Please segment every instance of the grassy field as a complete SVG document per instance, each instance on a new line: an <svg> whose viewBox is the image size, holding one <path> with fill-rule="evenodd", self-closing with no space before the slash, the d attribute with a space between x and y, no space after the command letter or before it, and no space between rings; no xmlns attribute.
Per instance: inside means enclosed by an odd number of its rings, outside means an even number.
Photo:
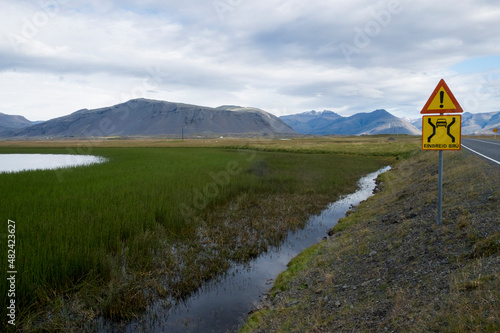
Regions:
<svg viewBox="0 0 500 333"><path fill-rule="evenodd" d="M151 141L40 142L1 142L0 153L89 153L107 158L108 163L60 170L34 171L0 175L0 217L16 221L16 300L19 326L27 331L41 329L79 329L99 316L125 321L144 308L155 297L183 297L199 287L203 281L215 277L229 267L231 261L245 261L281 240L288 230L301 227L309 214L317 212L341 194L353 191L360 177L411 153L419 145L414 138L404 137L391 142L384 137L350 139L254 140L229 139L225 140ZM0 257L0 267L7 267L7 255ZM8 285L0 284L0 294L6 295ZM1 315L6 318L6 308L2 306Z"/></svg>
<svg viewBox="0 0 500 333"><path fill-rule="evenodd" d="M243 149L252 149L270 151L278 151L312 153L327 153L370 156L406 156L414 151L420 141L420 137L404 135L391 136L385 135L378 135L374 136L340 137L308 137L279 139L273 138L233 138L229 137L220 139L188 139L184 140L140 139L129 140L119 139L107 139L79 141L72 140L52 141L8 141L0 142L0 147L11 148L64 148L73 153L91 153L94 148L130 147L180 147L184 148L191 147L214 147L219 148L223 147Z"/></svg>
<svg viewBox="0 0 500 333"><path fill-rule="evenodd" d="M500 171L479 158L463 150L444 153L443 224L438 226L436 222L437 212L438 152L421 152L411 158L395 165L393 169L380 177L382 191L359 205L336 225L333 237L304 251L288 264L288 269L277 278L267 303L250 317L242 332L500 332L500 227L498 213L500 198Z"/></svg>

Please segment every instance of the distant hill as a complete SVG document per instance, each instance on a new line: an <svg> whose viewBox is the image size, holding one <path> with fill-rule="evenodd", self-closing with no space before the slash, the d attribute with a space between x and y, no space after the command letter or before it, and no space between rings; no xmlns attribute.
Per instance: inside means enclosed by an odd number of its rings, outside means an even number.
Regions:
<svg viewBox="0 0 500 333"><path fill-rule="evenodd" d="M33 123L24 117L23 116L15 115L9 115L2 113L0 113L0 131L18 129L32 125Z"/></svg>
<svg viewBox="0 0 500 333"><path fill-rule="evenodd" d="M492 134L494 128L500 129L500 111L496 112L482 113L472 113L466 112L462 114L462 134L468 135L473 134ZM421 130L422 126L422 122L421 118L410 121L413 125Z"/></svg>
<svg viewBox="0 0 500 333"><path fill-rule="evenodd" d="M118 136L148 136L171 135L213 135L246 134L266 135L275 134L297 134L294 130L277 117L259 109L234 106L224 106L216 108L154 100L142 99L135 99L118 105L91 110L83 109L68 115L9 132L10 137L95 137Z"/></svg>
<svg viewBox="0 0 500 333"><path fill-rule="evenodd" d="M310 111L298 114L283 116L279 117L284 121L293 128L293 129L302 134L312 134L319 129L323 127L325 123L328 123L343 117L338 114L332 111L327 110L319 112L312 110L314 111Z"/></svg>
<svg viewBox="0 0 500 333"><path fill-rule="evenodd" d="M407 121L394 116L385 110L381 109L368 113L359 113L349 117L343 117L331 111L325 111L321 112L311 111L294 115L283 116L280 118L301 134L326 135L364 135L387 134L402 134L419 135L422 133Z"/></svg>

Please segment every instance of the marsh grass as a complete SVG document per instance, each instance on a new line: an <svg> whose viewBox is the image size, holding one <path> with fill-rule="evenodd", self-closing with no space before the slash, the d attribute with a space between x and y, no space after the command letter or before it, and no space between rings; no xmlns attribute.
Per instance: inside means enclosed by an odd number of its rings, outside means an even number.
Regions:
<svg viewBox="0 0 500 333"><path fill-rule="evenodd" d="M316 245L292 260L289 269L277 278L272 294L274 298L262 312L253 313L242 332L277 332L286 325L294 331L308 332L321 331L348 331L365 332L386 331L409 332L500 332L500 237L498 219L498 206L500 195L498 170L466 152L445 154L444 221L439 227L436 223L437 202L437 153L421 152L397 165L390 171L380 177L383 190L359 205L353 213L338 223L334 238ZM315 288L300 288L305 281L310 286L317 284Z"/></svg>
<svg viewBox="0 0 500 333"><path fill-rule="evenodd" d="M315 213L342 194L353 190L361 176L391 162L387 159L368 156L343 156L312 153L308 155L275 151L269 152L235 148L157 147L96 147L90 153L110 159L107 163L59 170L33 171L0 175L0 216L16 221L16 265L18 272L16 295L19 325L24 330L80 329L99 316L126 321L145 308L154 297L182 298L198 288L204 281L221 275L233 261L242 262L254 257L271 245L279 243L288 230L301 227L310 213ZM77 148L3 147L0 153L66 153ZM7 267L7 256L1 256L0 266ZM0 294L6 294L6 284L0 284ZM0 313L5 318L5 306Z"/></svg>

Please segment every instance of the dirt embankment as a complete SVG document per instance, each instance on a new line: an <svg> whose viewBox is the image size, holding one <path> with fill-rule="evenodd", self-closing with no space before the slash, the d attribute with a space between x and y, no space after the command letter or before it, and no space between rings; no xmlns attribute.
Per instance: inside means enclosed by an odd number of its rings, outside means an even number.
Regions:
<svg viewBox="0 0 500 333"><path fill-rule="evenodd" d="M333 236L301 254L289 264L289 269L277 279L271 292L263 303L261 310L253 314L242 331L247 332L441 332L499 332L500 327L500 170L463 151L444 153L443 225L436 224L437 208L438 164L437 152L423 152L401 163L381 177L381 192L363 203L350 215L340 221Z"/></svg>

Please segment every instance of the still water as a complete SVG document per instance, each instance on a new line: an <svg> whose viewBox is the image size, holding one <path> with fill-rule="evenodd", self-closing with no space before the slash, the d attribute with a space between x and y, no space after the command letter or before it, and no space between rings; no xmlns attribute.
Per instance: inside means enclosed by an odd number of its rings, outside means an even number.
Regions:
<svg viewBox="0 0 500 333"><path fill-rule="evenodd" d="M186 301L166 310L160 301L151 305L142 317L125 326L116 327L115 325L101 321L98 325L100 332L116 331L121 332L194 332L198 333L211 332L234 332L244 323L249 313L261 299L264 294L271 288L275 278L286 269L287 263L305 249L327 237L327 230L335 226L340 218L344 217L347 211L372 195L376 177L391 168L386 167L359 179L359 189L354 193L343 197L339 200L331 204L319 215L310 218L305 228L294 233L290 232L285 241L281 246L271 249L246 265L235 265L223 278L210 282L204 286L194 295Z"/></svg>
<svg viewBox="0 0 500 333"><path fill-rule="evenodd" d="M106 162L105 158L97 156L87 155L39 154L0 154L0 173L13 172L18 172L32 170L42 170L63 168L67 167L82 166Z"/></svg>

